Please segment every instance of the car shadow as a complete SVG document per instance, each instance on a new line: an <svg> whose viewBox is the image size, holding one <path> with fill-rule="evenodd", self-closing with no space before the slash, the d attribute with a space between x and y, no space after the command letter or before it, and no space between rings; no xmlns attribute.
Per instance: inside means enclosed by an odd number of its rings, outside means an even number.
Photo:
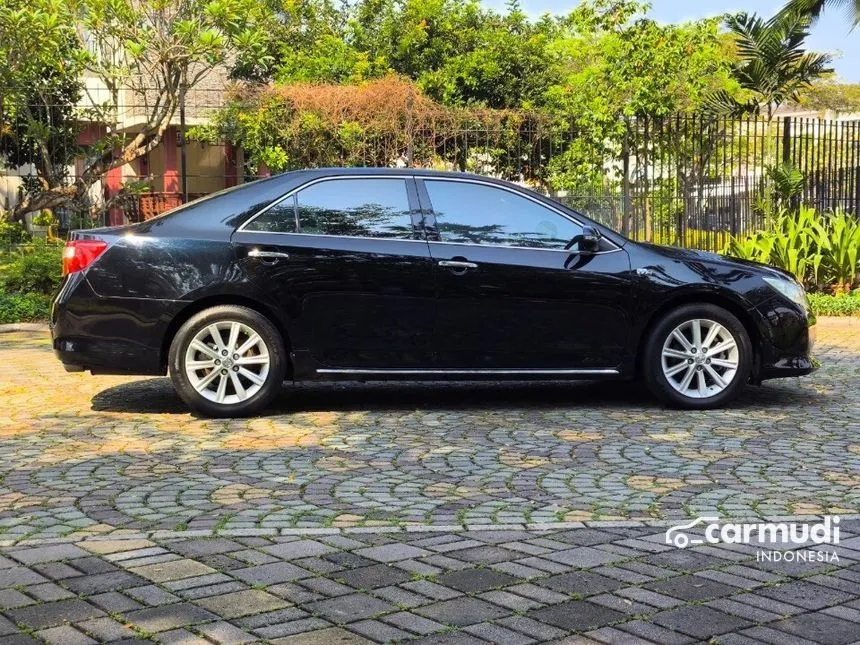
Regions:
<svg viewBox="0 0 860 645"><path fill-rule="evenodd" d="M434 410L497 409L501 407L539 408L548 406L620 409L662 409L662 405L655 401L640 383L619 381L543 381L539 382L509 381L461 381L451 382L340 382L285 384L283 392L260 416L270 416L302 412L373 410ZM154 378L125 383L105 389L92 398L92 411L170 414L187 414L188 409L176 394L168 378ZM759 408L799 406L809 403L820 405L825 397L808 389L779 385L760 387L748 387L730 407L735 408Z"/></svg>

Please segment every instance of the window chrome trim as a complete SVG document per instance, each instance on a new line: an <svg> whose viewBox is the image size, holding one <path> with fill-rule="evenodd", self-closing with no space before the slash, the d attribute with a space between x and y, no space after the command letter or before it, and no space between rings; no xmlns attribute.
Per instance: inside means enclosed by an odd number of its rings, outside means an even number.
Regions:
<svg viewBox="0 0 860 645"><path fill-rule="evenodd" d="M371 174L366 175L356 174L351 175L335 175L320 177L309 181L291 190L271 203L261 209L237 228L235 232L287 234L303 234L298 232L264 231L245 231L246 227L259 217L285 200L295 196L300 191L321 182L339 179L365 179L370 178L393 179L409 180L415 178L410 174L375 175ZM324 235L330 237L345 237L361 239L375 239L362 236L335 236L324 234L304 234L306 235ZM404 186L408 200L408 186ZM399 239L397 238L382 238L385 239Z"/></svg>
<svg viewBox="0 0 860 645"><path fill-rule="evenodd" d="M620 375L619 369L597 368L593 369L585 368L580 369L560 368L540 368L536 369L524 368L496 369L485 368L469 369L452 368L448 369L375 368L322 368L314 370L319 374L389 375L420 375L427 374L450 375L555 375Z"/></svg>
<svg viewBox="0 0 860 645"><path fill-rule="evenodd" d="M577 250L571 249L543 248L502 245L480 244L457 242L447 242L435 240L427 240L427 244L436 245L441 244L455 246L460 246L469 248L494 249L513 249L535 251L547 251L558 252L568 254L582 254L582 252ZM623 249L616 247L610 250L587 253L590 256L600 255L618 252Z"/></svg>
<svg viewBox="0 0 860 645"><path fill-rule="evenodd" d="M576 218L567 214L555 207L547 204L536 198L526 193L507 186L488 182L479 178L473 178L422 176L418 175L414 178L425 183L425 191L427 182L440 181L470 183L503 190L528 200L576 224L581 228L592 224L585 224ZM428 242L435 243L458 244L472 247L481 246L495 248L524 248L532 250L552 250L568 252L573 252L568 249L536 249L532 247L520 247L500 245L483 245L457 242L433 241L428 240ZM594 255L618 251L620 247L611 240L603 236L615 248L611 250L592 253ZM432 197L430 197L430 210L437 224L436 212L432 205ZM438 225L435 228L438 233ZM429 198L429 189L427 193Z"/></svg>

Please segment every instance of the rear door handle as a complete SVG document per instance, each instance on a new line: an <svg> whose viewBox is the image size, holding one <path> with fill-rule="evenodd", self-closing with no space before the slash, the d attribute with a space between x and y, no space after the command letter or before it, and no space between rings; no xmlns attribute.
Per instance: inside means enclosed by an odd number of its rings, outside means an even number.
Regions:
<svg viewBox="0 0 860 645"><path fill-rule="evenodd" d="M257 249L253 249L248 252L248 257L259 258L271 260L288 259L289 255L286 253L274 251L266 251Z"/></svg>
<svg viewBox="0 0 860 645"><path fill-rule="evenodd" d="M438 262L438 266L460 270L475 269L479 266L475 263L466 261L450 260L441 260Z"/></svg>

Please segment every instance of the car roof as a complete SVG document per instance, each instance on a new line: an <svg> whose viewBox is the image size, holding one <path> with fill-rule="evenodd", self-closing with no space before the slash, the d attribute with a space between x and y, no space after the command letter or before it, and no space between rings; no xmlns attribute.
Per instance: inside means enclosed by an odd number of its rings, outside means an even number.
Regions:
<svg viewBox="0 0 860 645"><path fill-rule="evenodd" d="M395 175L399 176L406 175L411 175L425 177L443 177L473 179L495 182L500 180L490 177L473 173L408 167L399 168L379 167L324 167L320 168L303 169L296 171L307 175L318 176L343 175Z"/></svg>

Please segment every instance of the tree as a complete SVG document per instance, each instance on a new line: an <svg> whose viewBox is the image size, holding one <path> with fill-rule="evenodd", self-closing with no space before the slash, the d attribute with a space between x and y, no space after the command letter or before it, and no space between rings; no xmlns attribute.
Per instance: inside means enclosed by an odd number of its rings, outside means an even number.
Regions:
<svg viewBox="0 0 860 645"><path fill-rule="evenodd" d="M808 33L810 21L808 17L795 13L780 14L767 21L754 14L739 13L728 17L726 23L736 42L739 60L732 73L748 96L745 100L731 96L724 92L717 92L711 98L709 105L716 113L739 114L759 114L763 110L769 122L778 106L789 101L798 102L802 91L811 85L813 81L831 72L829 65L831 59L828 55L805 51L804 43Z"/></svg>
<svg viewBox="0 0 860 645"><path fill-rule="evenodd" d="M818 18L825 8L830 7L835 8L844 8L846 17L851 24L855 26L860 23L860 0L789 0L779 15L784 17L790 14L806 16L814 20Z"/></svg>
<svg viewBox="0 0 860 645"><path fill-rule="evenodd" d="M77 140L78 128L75 116L76 106L81 97L80 74L83 68L76 36L64 4L53 0L1 0L0 5L0 116L0 163L15 168L33 164L39 177L64 177L66 166L78 151ZM40 192L39 182L25 183L28 193Z"/></svg>
<svg viewBox="0 0 860 645"><path fill-rule="evenodd" d="M74 107L74 122L79 129L86 122L104 125L104 135L89 148L82 173L67 178L63 165L52 161L48 133L56 125L30 110L30 132L43 131L38 137L37 188L26 193L12 211L15 218L32 211L61 206L83 195L112 169L133 161L158 147L186 93L215 68L240 51L253 53L247 57L265 60L258 20L262 15L255 0L74 0L64 3L58 0L31 0L25 6L21 0L0 0L0 13L3 17L0 59L4 64L3 82L10 87L21 87L21 80L51 73L55 66L63 66L64 82L73 84L86 98ZM140 123L133 133L118 130L118 112L131 103L139 110ZM105 92L93 93L81 76L81 71L98 80ZM26 102L17 93L14 114L25 113ZM34 36L40 29L22 28L29 21L46 30L50 36Z"/></svg>

